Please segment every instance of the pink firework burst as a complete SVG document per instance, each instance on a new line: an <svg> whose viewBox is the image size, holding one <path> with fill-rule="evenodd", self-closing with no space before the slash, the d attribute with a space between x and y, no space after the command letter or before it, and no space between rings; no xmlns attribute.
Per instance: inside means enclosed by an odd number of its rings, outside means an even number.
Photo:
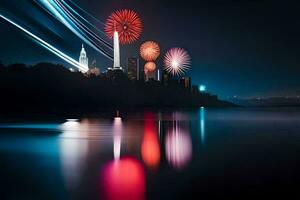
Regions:
<svg viewBox="0 0 300 200"><path fill-rule="evenodd" d="M182 75L190 68L191 60L191 59L187 51L182 48L172 48L165 54L164 59L164 67L167 72L172 74L173 75Z"/></svg>

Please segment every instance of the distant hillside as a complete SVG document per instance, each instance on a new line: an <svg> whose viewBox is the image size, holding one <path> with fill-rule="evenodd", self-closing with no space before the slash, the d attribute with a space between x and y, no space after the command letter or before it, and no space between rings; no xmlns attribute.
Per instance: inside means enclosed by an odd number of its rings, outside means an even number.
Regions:
<svg viewBox="0 0 300 200"><path fill-rule="evenodd" d="M294 97L278 97L260 98L241 99L231 99L230 102L232 102L237 105L245 106L264 107L270 107L289 106L300 106L300 97L298 96Z"/></svg>

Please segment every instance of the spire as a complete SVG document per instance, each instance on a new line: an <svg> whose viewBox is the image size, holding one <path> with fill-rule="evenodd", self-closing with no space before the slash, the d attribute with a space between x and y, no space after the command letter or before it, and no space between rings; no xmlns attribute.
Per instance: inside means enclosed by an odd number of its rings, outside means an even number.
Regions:
<svg viewBox="0 0 300 200"><path fill-rule="evenodd" d="M82 43L82 48L81 50L79 59L79 63L86 68L86 72L88 69L88 58L86 52L84 48L84 46Z"/></svg>
<svg viewBox="0 0 300 200"><path fill-rule="evenodd" d="M86 56L86 52L84 48L84 45L82 43L82 48L80 53L84 58Z"/></svg>

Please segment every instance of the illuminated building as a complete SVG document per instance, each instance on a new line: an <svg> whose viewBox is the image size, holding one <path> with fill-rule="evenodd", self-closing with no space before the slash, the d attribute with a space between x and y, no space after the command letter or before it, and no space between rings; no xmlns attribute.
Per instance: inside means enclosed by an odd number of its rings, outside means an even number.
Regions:
<svg viewBox="0 0 300 200"><path fill-rule="evenodd" d="M162 73L161 77L162 76L161 80L163 84L164 85L168 86L179 87L180 85L178 79L175 77L170 73L168 73L165 69L164 71L163 69Z"/></svg>
<svg viewBox="0 0 300 200"><path fill-rule="evenodd" d="M171 74L167 73L164 69L163 71L162 76L162 81L164 85L168 85L170 80L171 80Z"/></svg>
<svg viewBox="0 0 300 200"><path fill-rule="evenodd" d="M140 72L139 59L137 58L128 58L127 61L127 74L129 79L132 80L139 80L140 78Z"/></svg>
<svg viewBox="0 0 300 200"><path fill-rule="evenodd" d="M99 69L96 65L96 61L95 58L92 62L92 65L91 63L90 68L86 74L88 76L99 76L101 74L100 67Z"/></svg>
<svg viewBox="0 0 300 200"><path fill-rule="evenodd" d="M85 72L88 71L89 67L88 66L88 58L85 50L83 45L82 43L82 48L80 53L79 62L82 67L85 68Z"/></svg>
<svg viewBox="0 0 300 200"><path fill-rule="evenodd" d="M91 65L90 66L90 67L95 68L97 67L97 63L95 58L94 58Z"/></svg>
<svg viewBox="0 0 300 200"><path fill-rule="evenodd" d="M87 73L88 76L99 76L101 73L100 69L96 67L92 67L94 68L90 68Z"/></svg>
<svg viewBox="0 0 300 200"><path fill-rule="evenodd" d="M192 92L193 93L199 93L199 86L197 85L192 85L192 90L191 88Z"/></svg>
<svg viewBox="0 0 300 200"><path fill-rule="evenodd" d="M191 88L191 77L182 77L180 80L180 86L181 84L184 88L189 89Z"/></svg>

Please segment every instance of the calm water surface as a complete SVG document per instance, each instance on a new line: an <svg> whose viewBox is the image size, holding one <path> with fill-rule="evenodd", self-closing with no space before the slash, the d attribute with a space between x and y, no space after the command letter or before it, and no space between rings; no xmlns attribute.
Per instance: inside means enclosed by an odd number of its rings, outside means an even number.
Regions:
<svg viewBox="0 0 300 200"><path fill-rule="evenodd" d="M110 200L177 199L206 199L243 197L241 199L252 198L288 196L290 195L299 196L298 190L300 185L299 179L300 127L300 109L295 108L253 109L214 109L200 108L192 111L137 112L121 113L120 118L103 114L99 117L89 117L78 119L66 119L30 121L26 120L16 122L7 120L0 123L0 199L106 199Z"/></svg>

